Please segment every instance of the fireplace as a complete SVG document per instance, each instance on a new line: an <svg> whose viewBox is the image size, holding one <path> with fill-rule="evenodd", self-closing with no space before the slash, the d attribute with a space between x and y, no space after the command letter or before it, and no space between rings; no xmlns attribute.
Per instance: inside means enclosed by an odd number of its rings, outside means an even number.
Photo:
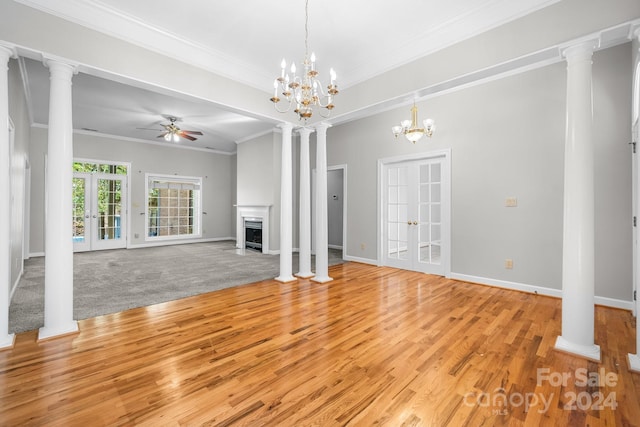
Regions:
<svg viewBox="0 0 640 427"><path fill-rule="evenodd" d="M252 218L250 219L245 219L244 223L245 225L245 247L255 249L262 250L262 220L257 218Z"/></svg>
<svg viewBox="0 0 640 427"><path fill-rule="evenodd" d="M270 220L270 205L234 205L237 209L236 224L236 246L238 249L253 248L259 250L263 253L270 254L269 228Z"/></svg>

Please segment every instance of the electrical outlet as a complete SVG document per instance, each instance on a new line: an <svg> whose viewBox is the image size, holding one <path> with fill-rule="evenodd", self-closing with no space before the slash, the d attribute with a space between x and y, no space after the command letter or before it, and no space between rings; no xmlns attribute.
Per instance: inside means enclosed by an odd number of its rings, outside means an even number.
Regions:
<svg viewBox="0 0 640 427"><path fill-rule="evenodd" d="M507 197L505 201L505 206L508 207L517 207L517 198L515 197Z"/></svg>
<svg viewBox="0 0 640 427"><path fill-rule="evenodd" d="M365 243L361 243L360 248L361 246L361 250L365 250L366 246L366 245Z"/></svg>
<svg viewBox="0 0 640 427"><path fill-rule="evenodd" d="M505 259L505 269L513 269L513 260L511 259Z"/></svg>

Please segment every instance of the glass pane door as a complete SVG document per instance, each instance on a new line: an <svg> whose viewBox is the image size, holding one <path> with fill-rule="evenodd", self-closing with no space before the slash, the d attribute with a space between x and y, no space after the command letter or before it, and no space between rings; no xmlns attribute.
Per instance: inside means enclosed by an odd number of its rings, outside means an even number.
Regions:
<svg viewBox="0 0 640 427"><path fill-rule="evenodd" d="M108 175L98 174L94 176L94 181L93 185L95 193L93 199L94 204L92 218L95 222L94 233L92 237L92 249L109 249L125 247L123 215L124 179L121 175Z"/></svg>
<svg viewBox="0 0 640 427"><path fill-rule="evenodd" d="M121 180L117 179L97 179L98 193L98 211L99 223L97 239L100 240L117 239L121 239L120 217L121 219Z"/></svg>
<svg viewBox="0 0 640 427"><path fill-rule="evenodd" d="M126 217L123 213L124 199L126 194L125 190L125 177L121 175L82 173L74 173L73 184L73 231L74 251L82 251L121 248L126 247Z"/></svg>
<svg viewBox="0 0 640 427"><path fill-rule="evenodd" d="M73 182L73 196L72 203L73 207L72 220L73 246L75 251L85 251L90 250L90 228L91 224L90 217L90 210L87 189L90 185L91 179L91 175L82 173L74 173Z"/></svg>
<svg viewBox="0 0 640 427"><path fill-rule="evenodd" d="M382 168L383 180L382 198L383 234L382 242L383 260L384 265L433 274L445 275L445 260L443 260L443 229L444 207L449 201L443 199L444 173L444 157L435 157L418 160L410 160L386 165Z"/></svg>
<svg viewBox="0 0 640 427"><path fill-rule="evenodd" d="M388 258L394 260L407 261L409 258L409 253L408 230L409 226L408 211L408 168L403 166L397 167L388 167L387 182L388 199L387 208L388 212L387 219L387 254Z"/></svg>
<svg viewBox="0 0 640 427"><path fill-rule="evenodd" d="M418 206L420 214L418 250L418 258L420 263L434 264L438 266L441 262L441 164L438 160L425 163L420 165L419 184L420 188Z"/></svg>

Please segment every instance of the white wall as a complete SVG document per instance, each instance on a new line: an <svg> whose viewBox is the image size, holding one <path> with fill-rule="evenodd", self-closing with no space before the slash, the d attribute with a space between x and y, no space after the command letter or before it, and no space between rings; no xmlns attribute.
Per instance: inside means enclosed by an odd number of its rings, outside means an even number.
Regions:
<svg viewBox="0 0 640 427"><path fill-rule="evenodd" d="M560 290L562 265L563 173L565 110L566 64L560 63L432 98L418 104L420 120L431 116L437 122L437 132L432 140L423 140L414 145L403 138L394 139L389 127L410 116L409 106L331 128L328 132L328 165L347 164L349 169L347 227L348 239L345 256L376 261L377 210L377 159L448 148L452 151L452 272L483 279L498 280ZM629 226L629 214L631 210L630 163L628 143L630 139L630 43L594 54L594 118L597 145L596 234L598 240L596 256L597 295L629 301L631 281L631 232ZM505 197L518 197L518 206L510 209L504 206ZM504 264L506 257L514 260L514 268L506 271Z"/></svg>
<svg viewBox="0 0 640 427"><path fill-rule="evenodd" d="M77 158L131 163L131 199L129 247L133 247L145 244L145 222L144 217L146 199L145 188L145 173L151 173L202 177L203 204L202 211L208 213L202 217L202 239L217 239L234 238L231 214L233 181L232 177L234 156L134 142L99 136L74 133L74 157ZM31 215L31 253L42 253L44 249L43 227L44 221L44 159L47 147L47 130L33 127L31 147L32 168ZM165 244L177 243L172 241Z"/></svg>

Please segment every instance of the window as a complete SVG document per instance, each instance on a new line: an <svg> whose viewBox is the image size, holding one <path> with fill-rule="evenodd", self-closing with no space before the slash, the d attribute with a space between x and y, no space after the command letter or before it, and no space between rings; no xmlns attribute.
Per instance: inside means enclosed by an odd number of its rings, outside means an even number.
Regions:
<svg viewBox="0 0 640 427"><path fill-rule="evenodd" d="M182 239L186 237L201 237L200 227L201 217L201 178L175 176L147 175L147 239Z"/></svg>
<svg viewBox="0 0 640 427"><path fill-rule="evenodd" d="M123 164L105 164L89 162L83 162L77 161L73 163L73 171L76 172L97 173L114 174L123 175L127 175L127 166Z"/></svg>

